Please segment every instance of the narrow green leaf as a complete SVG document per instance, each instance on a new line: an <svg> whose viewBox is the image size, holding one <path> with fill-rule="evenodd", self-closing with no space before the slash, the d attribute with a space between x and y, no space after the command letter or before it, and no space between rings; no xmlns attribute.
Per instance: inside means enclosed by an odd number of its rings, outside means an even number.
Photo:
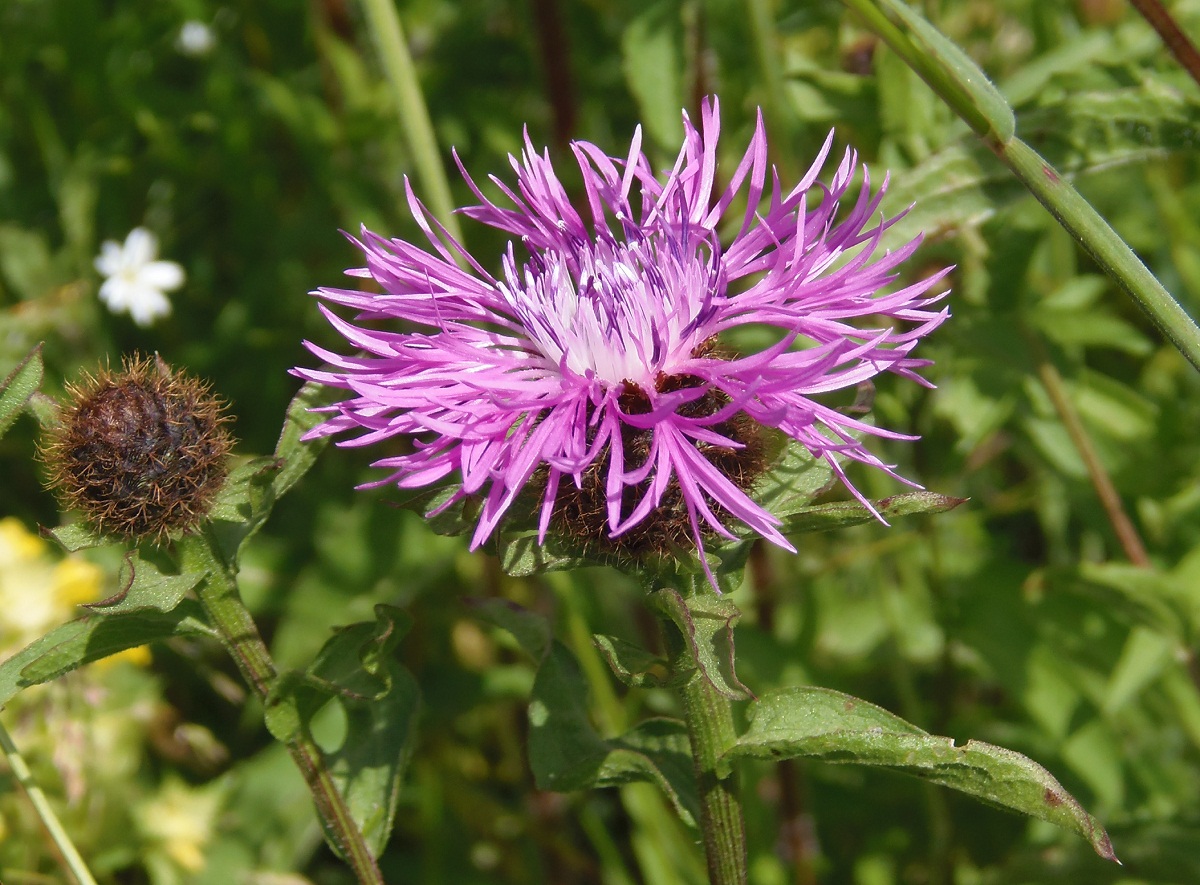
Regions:
<svg viewBox="0 0 1200 885"><path fill-rule="evenodd" d="M99 546L106 543L106 539L101 536L85 523L80 522L57 527L52 529L42 528L40 533L55 541L68 553L77 552L81 550Z"/></svg>
<svg viewBox="0 0 1200 885"><path fill-rule="evenodd" d="M1019 753L974 740L959 748L951 738L930 735L875 705L833 690L811 687L793 687L765 696L751 704L749 729L725 755L732 757L745 756L772 758L813 757L836 763L850 763L889 768L973 795L983 801L1054 823L1085 837L1100 856L1117 861L1105 831L1046 769Z"/></svg>
<svg viewBox="0 0 1200 885"><path fill-rule="evenodd" d="M734 700L744 700L752 694L737 678L734 666L733 629L741 615L737 608L727 596L718 596L710 592L697 592L685 598L675 589L663 589L650 594L650 605L678 626L685 648L680 660L671 662L674 675L679 676L698 668L719 693Z"/></svg>
<svg viewBox="0 0 1200 885"><path fill-rule="evenodd" d="M22 689L31 685L50 681L81 666L128 649L175 636L215 636L199 604L186 599L171 612L145 610L105 616L89 615L62 625L34 642L0 665L0 705L5 704Z"/></svg>
<svg viewBox="0 0 1200 885"><path fill-rule="evenodd" d="M306 441L302 440L303 435L324 421L326 414L310 411L338 400L341 394L338 390L310 382L303 385L287 408L285 420L274 454L283 463L272 484L276 500L292 488L312 466L320 452L328 445L328 437Z"/></svg>
<svg viewBox="0 0 1200 885"><path fill-rule="evenodd" d="M0 438L4 435L29 400L41 385L44 375L44 370L41 353L42 344L38 343L21 361L0 384Z"/></svg>
<svg viewBox="0 0 1200 885"><path fill-rule="evenodd" d="M622 66L627 84L638 105L639 116L649 135L658 145L677 145L682 134L680 109L687 106L681 74L683 70L683 33L679 4L674 2L658 2L646 6L628 24L621 37Z"/></svg>
<svg viewBox="0 0 1200 885"><path fill-rule="evenodd" d="M877 517L859 501L845 501L810 507L791 513L781 530L788 534L827 531L875 521ZM946 512L964 503L967 499L952 497L932 492L923 491L906 493L874 501L878 514L886 520L915 515Z"/></svg>

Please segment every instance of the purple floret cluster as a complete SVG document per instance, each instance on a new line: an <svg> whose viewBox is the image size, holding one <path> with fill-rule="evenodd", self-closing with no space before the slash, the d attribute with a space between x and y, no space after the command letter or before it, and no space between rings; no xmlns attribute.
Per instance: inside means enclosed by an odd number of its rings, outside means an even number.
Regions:
<svg viewBox="0 0 1200 885"><path fill-rule="evenodd" d="M910 355L917 342L945 320L944 293L928 294L945 271L888 293L919 238L890 253L878 247L892 220L877 215L886 180L875 194L853 150L846 151L826 184L817 180L832 145L832 133L801 181L785 191L770 163L761 115L743 158L718 187L719 105L714 99L703 107L699 128L684 116L685 140L672 168L661 175L650 166L636 130L627 156L614 158L586 141L570 146L583 178L583 194L573 203L550 162L530 141L511 162L516 184L490 177L503 199L492 201L458 164L477 201L461 214L512 236L495 275L432 219L409 187L408 204L428 242L388 239L365 229L357 240L367 265L348 274L373 281L383 292L322 287L322 301L354 310L357 325L322 305L326 317L359 353L347 356L306 344L327 366L294 370L301 377L350 392L311 436L340 435L341 445L363 446L404 437L403 452L374 462L389 472L375 483L417 489L451 482L456 490L445 506L475 495L479 504L473 547L490 537L524 491L535 490L540 541L569 501L591 486L605 536L616 542L669 504L685 515L691 542L702 551L706 537L732 537L737 522L789 550L779 519L752 498L746 472L730 468L740 451L762 448L752 428L772 428L798 442L827 464L865 504L842 472L845 458L894 472L863 445L864 437L910 438L861 421L817 400L889 371L926 384L915 372L928 362ZM756 353L730 353L717 338L744 325L774 328L773 343ZM379 332L379 320L403 321Z"/></svg>

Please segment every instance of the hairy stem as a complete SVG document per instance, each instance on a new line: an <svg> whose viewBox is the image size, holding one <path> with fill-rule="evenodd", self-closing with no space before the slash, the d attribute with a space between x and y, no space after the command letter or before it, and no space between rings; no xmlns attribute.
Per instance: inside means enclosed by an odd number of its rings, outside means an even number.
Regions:
<svg viewBox="0 0 1200 885"><path fill-rule="evenodd" d="M67 868L78 885L96 885L96 881L51 807L47 798L37 783L6 729L0 724L0 746L17 781L25 791L35 812L60 853Z"/></svg>
<svg viewBox="0 0 1200 885"><path fill-rule="evenodd" d="M196 590L197 596L248 684L261 699L266 700L277 673L275 665L250 613L241 599L235 578L210 531L206 529L193 548L205 561L209 574ZM319 748L302 729L299 734L286 742L287 749L309 788L318 812L339 853L351 867L360 885L384 885L384 880L363 835L329 772Z"/></svg>
<svg viewBox="0 0 1200 885"><path fill-rule="evenodd" d="M682 690L684 705L700 799L701 824L711 885L745 885L748 876L745 823L736 779L728 762L722 760L722 754L736 740L730 700L719 692L701 671L697 669Z"/></svg>

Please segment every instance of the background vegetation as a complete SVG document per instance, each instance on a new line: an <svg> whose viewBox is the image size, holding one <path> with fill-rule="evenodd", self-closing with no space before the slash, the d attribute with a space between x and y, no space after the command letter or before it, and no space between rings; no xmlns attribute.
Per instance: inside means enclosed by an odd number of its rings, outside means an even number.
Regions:
<svg viewBox="0 0 1200 885"><path fill-rule="evenodd" d="M864 696L932 732L1002 744L1044 763L1108 828L1123 868L1101 862L1083 840L910 779L822 763L753 764L746 773L755 883L1200 882L1200 378L916 76L838 3L711 0L415 0L399 6L445 162L452 145L475 176L505 172L524 131L564 160L569 139L584 138L620 155L639 121L661 166L670 165L681 133L679 110L720 94L728 159L742 151L761 105L781 177L794 180L832 127L877 170L892 172L891 211L916 202L895 241L923 228L928 238L911 272L954 263L952 319L922 348L937 390L884 382L874 402L880 424L922 435L919 444L879 445L886 459L930 489L971 500L947 515L804 537L799 556L761 548L736 599L746 616L738 631L740 675L756 692L806 682ZM242 454L270 453L296 383L287 368L311 362L300 340L336 344L307 290L333 284L359 259L337 229L418 237L402 196L411 150L359 6L348 0L281 2L10 0L0 5L0 377L43 340L51 394L82 370L140 349L211 380L232 407ZM327 450L250 547L242 587L282 665L306 664L337 625L370 618L376 602L404 607L416 623L400 654L423 688L421 731L383 868L390 882L699 883L693 840L648 785L570 796L535 791L523 752L524 708L533 670L505 637L476 621L462 597L502 596L551 615L586 667L599 728L608 732L671 703L667 695L620 690L590 644L593 631L639 639L653 628L632 582L605 569L519 581L393 504L396 492L352 490L371 475L362 452ZM323 846L303 785L217 646L180 639L21 696L3 716L102 882L346 882L350 875ZM928 1L922 11L987 70L1017 111L1018 132L1066 172L1193 315L1200 301L1200 95L1143 20L1119 0L1043 3L1018 0ZM70 617L70 605L114 591L119 555L64 561L30 533L61 520L33 462L37 425L23 417L0 445L0 648L5 656L29 640L24 622ZM170 317L145 330L103 309L92 262L101 245L145 224L189 274ZM58 881L60 870L23 797L0 768L0 877L9 885ZM1100 505L1104 475L1139 539L1119 541L1112 508ZM216 39L201 53L179 44L185 21L203 21ZM467 223L464 237L476 256L499 256L502 241ZM1185 30L1200 34L1200 1L1169 3ZM851 473L872 498L900 490L865 470ZM458 206L471 194L452 181Z"/></svg>

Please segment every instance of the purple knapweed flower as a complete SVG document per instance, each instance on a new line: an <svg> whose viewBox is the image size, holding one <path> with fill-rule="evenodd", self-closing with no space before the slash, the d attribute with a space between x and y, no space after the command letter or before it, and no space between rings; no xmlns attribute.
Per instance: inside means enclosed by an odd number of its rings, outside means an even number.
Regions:
<svg viewBox="0 0 1200 885"><path fill-rule="evenodd" d="M571 145L585 189L577 209L553 170L548 153L538 154L526 134L524 152L510 159L517 187L490 178L511 205L491 201L458 163L478 202L461 213L513 236L494 276L445 231L407 186L409 207L430 245L384 238L364 228L358 244L368 265L348 274L374 280L383 293L322 287L315 295L356 310L358 321L401 320L416 328L386 331L354 325L321 306L330 323L365 355L343 356L306 342L327 368L294 370L302 378L352 392L311 435L356 434L340 444L360 446L401 437L409 446L374 463L392 472L374 484L420 489L447 481L457 486L446 506L473 495L480 502L472 547L485 542L522 494L536 513L540 543L552 525L602 548L634 551L683 541L703 551L705 536L733 538L737 523L790 550L779 520L747 494L765 466L764 437L772 427L823 459L861 501L871 506L846 480L839 458L860 461L896 475L860 442L864 435L910 440L821 404L815 397L891 372L919 381L913 347L949 315L927 292L945 271L891 293L883 292L920 241L876 255L883 233L895 220L875 219L883 189L872 196L866 169L856 187L857 155L848 149L827 186L816 181L832 144L832 133L801 182L785 192L770 166L761 114L747 151L718 194L718 103L704 105L699 131L684 114L684 144L670 172L656 176L642 151L640 127L625 158L611 157L587 141ZM777 342L756 353L735 354L716 341L722 333L747 324L777 329ZM849 194L854 204L840 212L840 201Z"/></svg>

